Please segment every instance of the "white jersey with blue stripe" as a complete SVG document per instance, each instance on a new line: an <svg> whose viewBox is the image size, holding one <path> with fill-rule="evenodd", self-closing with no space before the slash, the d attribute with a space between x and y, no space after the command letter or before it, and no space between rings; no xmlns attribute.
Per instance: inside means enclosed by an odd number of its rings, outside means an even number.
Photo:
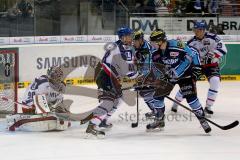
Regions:
<svg viewBox="0 0 240 160"><path fill-rule="evenodd" d="M194 47L198 51L200 56L201 62L204 66L205 63L205 60L208 55L208 54L212 53L216 54L220 57L224 56L227 52L227 49L225 45L221 39L220 37L215 34L209 33L206 32L203 39L199 40L201 39L196 38L196 36L195 36L188 41L187 44L192 47Z"/></svg>
<svg viewBox="0 0 240 160"><path fill-rule="evenodd" d="M53 104L57 101L62 101L63 99L63 94L58 92L57 91L53 89L52 85L49 81L48 77L46 75L42 75L42 76L35 78L35 79L27 88L25 92L24 96L22 100L22 103L25 104L29 106L33 105L33 96L36 95L45 94L48 102L49 104Z"/></svg>
<svg viewBox="0 0 240 160"><path fill-rule="evenodd" d="M117 41L117 42L111 44L112 46L112 48L106 51L106 52L102 60L102 67L107 74L115 77L116 78L122 78L126 76L127 76L131 79L135 78L138 74L138 73L135 66L133 62L134 50L132 46L128 46L124 45L121 41Z"/></svg>

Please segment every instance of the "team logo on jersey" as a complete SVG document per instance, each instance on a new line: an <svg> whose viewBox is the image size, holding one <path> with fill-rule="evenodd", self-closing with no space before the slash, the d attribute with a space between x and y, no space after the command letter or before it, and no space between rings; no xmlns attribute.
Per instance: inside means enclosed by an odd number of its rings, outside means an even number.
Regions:
<svg viewBox="0 0 240 160"><path fill-rule="evenodd" d="M203 44L206 45L210 45L210 41L206 39L206 40L203 41Z"/></svg>
<svg viewBox="0 0 240 160"><path fill-rule="evenodd" d="M170 56L173 57L177 57L179 54L179 52L170 52Z"/></svg>

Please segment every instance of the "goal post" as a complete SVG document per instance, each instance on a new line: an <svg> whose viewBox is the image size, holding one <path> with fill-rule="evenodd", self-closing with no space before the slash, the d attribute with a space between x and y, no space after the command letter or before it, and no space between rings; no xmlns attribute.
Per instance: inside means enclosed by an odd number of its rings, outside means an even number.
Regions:
<svg viewBox="0 0 240 160"><path fill-rule="evenodd" d="M3 115L15 113L17 108L16 104L13 103L13 101L17 101L18 91L17 93L19 73L18 62L19 58L18 57L18 48L0 48L0 97L5 97L12 100L11 102L9 101L5 101L0 98L0 116L4 116Z"/></svg>

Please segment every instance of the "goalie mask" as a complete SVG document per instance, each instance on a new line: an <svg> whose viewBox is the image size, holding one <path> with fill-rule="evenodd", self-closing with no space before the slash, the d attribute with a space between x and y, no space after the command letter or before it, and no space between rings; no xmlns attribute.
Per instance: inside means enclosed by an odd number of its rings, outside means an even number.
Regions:
<svg viewBox="0 0 240 160"><path fill-rule="evenodd" d="M47 70L47 74L50 82L55 86L54 88L58 90L60 90L58 89L62 90L58 87L61 86L63 79L63 72L61 68L57 66L53 66L51 67Z"/></svg>

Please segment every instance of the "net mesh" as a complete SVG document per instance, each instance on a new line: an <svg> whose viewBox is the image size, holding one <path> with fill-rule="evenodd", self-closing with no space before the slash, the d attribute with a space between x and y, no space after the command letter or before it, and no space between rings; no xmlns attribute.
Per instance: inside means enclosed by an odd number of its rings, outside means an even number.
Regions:
<svg viewBox="0 0 240 160"><path fill-rule="evenodd" d="M15 49L2 49L1 47L0 52L0 115L5 114L14 113L16 107L14 103L17 99L17 84L17 75L18 77L17 70L17 50ZM2 99L2 97L4 97L8 100L7 101Z"/></svg>

